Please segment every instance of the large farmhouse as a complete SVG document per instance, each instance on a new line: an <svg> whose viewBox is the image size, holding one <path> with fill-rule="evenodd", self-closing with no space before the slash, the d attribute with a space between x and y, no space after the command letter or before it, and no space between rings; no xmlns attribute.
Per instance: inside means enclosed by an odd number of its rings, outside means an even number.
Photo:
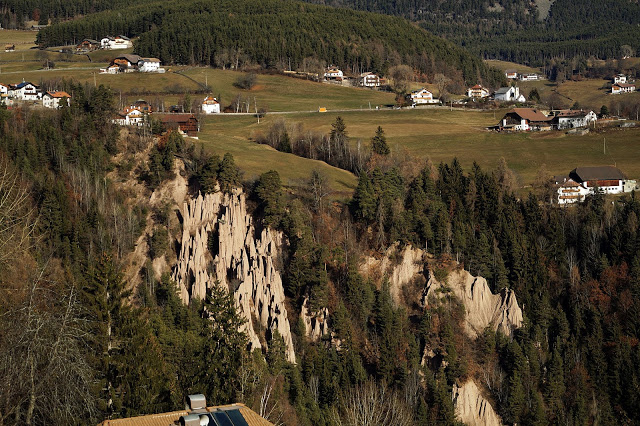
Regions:
<svg viewBox="0 0 640 426"><path fill-rule="evenodd" d="M167 114L159 114L157 115L166 130L177 130L191 137L196 137L199 130L199 123L197 118L193 114L187 113L171 113Z"/></svg>
<svg viewBox="0 0 640 426"><path fill-rule="evenodd" d="M114 50L119 49L125 49L133 47L131 40L127 37L122 35L114 37L108 36L102 39L100 43L102 49L110 49Z"/></svg>
<svg viewBox="0 0 640 426"><path fill-rule="evenodd" d="M594 167L578 167L571 171L568 176L555 179L558 185L558 204L569 204L584 201L585 197L595 193L596 188L604 194L618 194L631 191L636 187L636 182L628 180L624 174L617 168L613 166L598 166Z"/></svg>
<svg viewBox="0 0 640 426"><path fill-rule="evenodd" d="M505 115L498 125L498 129L503 130L525 131L532 130L551 130L552 126L552 117L548 117L537 109L525 108L513 108L505 114Z"/></svg>
<svg viewBox="0 0 640 426"><path fill-rule="evenodd" d="M597 116L594 111L574 110L562 110L557 112L553 120L554 127L560 130L567 129L586 127L597 121Z"/></svg>

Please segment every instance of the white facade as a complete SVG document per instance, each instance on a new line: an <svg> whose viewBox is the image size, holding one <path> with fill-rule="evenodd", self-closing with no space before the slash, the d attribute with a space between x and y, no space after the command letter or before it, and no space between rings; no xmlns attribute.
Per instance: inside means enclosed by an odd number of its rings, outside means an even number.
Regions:
<svg viewBox="0 0 640 426"><path fill-rule="evenodd" d="M0 83L0 95L8 95L9 89L9 87L5 85Z"/></svg>
<svg viewBox="0 0 640 426"><path fill-rule="evenodd" d="M205 114L213 114L220 113L220 105L216 98L210 97L212 96L208 96L203 100L202 107L202 112Z"/></svg>
<svg viewBox="0 0 640 426"><path fill-rule="evenodd" d="M506 78L509 79L517 79L518 77L518 72L515 70L506 70L505 73Z"/></svg>
<svg viewBox="0 0 640 426"><path fill-rule="evenodd" d="M144 113L138 109L132 108L127 108L124 112L119 114L119 117L113 120L114 123L125 126L135 125L136 126L141 126L144 122Z"/></svg>
<svg viewBox="0 0 640 426"><path fill-rule="evenodd" d="M40 99L41 95L39 87L31 83L24 82L17 85L11 89L9 95L18 100L27 101L36 101Z"/></svg>
<svg viewBox="0 0 640 426"><path fill-rule="evenodd" d="M559 113L557 117L557 129L568 129L575 128L586 127L593 123L597 121L597 116L595 112L591 111L571 111L564 113Z"/></svg>
<svg viewBox="0 0 640 426"><path fill-rule="evenodd" d="M612 89L611 93L614 94L630 93L635 91L636 87L632 84L621 83L612 85Z"/></svg>
<svg viewBox="0 0 640 426"><path fill-rule="evenodd" d="M63 99L67 99L67 106L70 101L70 96L65 92L54 91L52 92L46 92L42 97L43 107L48 108L57 108L61 107L61 103Z"/></svg>
<svg viewBox="0 0 640 426"><path fill-rule="evenodd" d="M138 70L141 72L158 72L158 71L160 67L160 60L155 58L142 58L142 59L138 64Z"/></svg>
<svg viewBox="0 0 640 426"><path fill-rule="evenodd" d="M496 90L494 97L496 101L511 102L525 102L526 98L521 94L517 86L513 86L509 87L500 88L497 92Z"/></svg>
<svg viewBox="0 0 640 426"><path fill-rule="evenodd" d="M330 79L336 79L340 78L341 79L344 77L343 72L339 69L335 67L330 67L324 74L324 78L329 80Z"/></svg>
<svg viewBox="0 0 640 426"><path fill-rule="evenodd" d="M132 42L128 38L121 36L116 37L106 37L101 40L101 48L104 49L116 50L121 49L125 49L133 47Z"/></svg>
<svg viewBox="0 0 640 426"><path fill-rule="evenodd" d="M535 81L539 79L539 77L537 74L533 73L527 73L529 74L524 74L520 75L520 80L523 81Z"/></svg>
<svg viewBox="0 0 640 426"><path fill-rule="evenodd" d="M625 84L627 83L627 79L626 75L622 74L617 74L613 79L613 84L621 84L619 83Z"/></svg>
<svg viewBox="0 0 640 426"><path fill-rule="evenodd" d="M434 98L432 92L424 88L414 91L409 94L409 98L410 102L414 105L439 104L440 103L439 99Z"/></svg>
<svg viewBox="0 0 640 426"><path fill-rule="evenodd" d="M360 77L360 85L364 87L379 87L380 85L380 80L379 76L373 73L363 73Z"/></svg>
<svg viewBox="0 0 640 426"><path fill-rule="evenodd" d="M489 90L484 87L480 85L475 85L467 90L467 96L470 98L483 98L488 97L490 93Z"/></svg>
<svg viewBox="0 0 640 426"><path fill-rule="evenodd" d="M557 191L558 197L558 204L563 205L570 204L578 202L582 202L586 197L590 193L589 190L582 186L572 180L568 180L568 181L561 185L559 187Z"/></svg>

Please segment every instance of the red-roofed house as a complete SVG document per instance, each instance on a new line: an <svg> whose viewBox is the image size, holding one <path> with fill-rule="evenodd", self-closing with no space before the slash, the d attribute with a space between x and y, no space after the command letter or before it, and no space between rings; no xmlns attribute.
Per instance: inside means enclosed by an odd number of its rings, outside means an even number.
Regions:
<svg viewBox="0 0 640 426"><path fill-rule="evenodd" d="M620 83L612 85L612 89L611 93L614 94L630 93L635 91L636 89L635 85L634 84L624 83Z"/></svg>
<svg viewBox="0 0 640 426"><path fill-rule="evenodd" d="M481 85L478 84L468 89L467 94L468 97L473 99L484 98L488 97L490 94L489 90Z"/></svg>
<svg viewBox="0 0 640 426"><path fill-rule="evenodd" d="M67 92L63 91L46 91L42 98L43 107L48 108L58 108L62 106L61 103L65 99L67 107L70 103L71 96Z"/></svg>

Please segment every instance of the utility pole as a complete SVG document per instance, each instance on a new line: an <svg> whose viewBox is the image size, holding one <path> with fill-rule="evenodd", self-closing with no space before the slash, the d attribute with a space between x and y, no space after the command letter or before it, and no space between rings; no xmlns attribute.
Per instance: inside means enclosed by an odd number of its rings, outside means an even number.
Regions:
<svg viewBox="0 0 640 426"><path fill-rule="evenodd" d="M603 138L603 154L606 155L606 138Z"/></svg>

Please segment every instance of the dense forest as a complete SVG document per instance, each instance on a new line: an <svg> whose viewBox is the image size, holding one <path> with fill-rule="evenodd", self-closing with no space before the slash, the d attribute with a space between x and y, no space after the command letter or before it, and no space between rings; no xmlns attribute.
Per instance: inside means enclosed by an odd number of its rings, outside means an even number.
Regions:
<svg viewBox="0 0 640 426"><path fill-rule="evenodd" d="M433 33L465 47L486 59L500 59L537 66L545 65L546 60L557 57L593 56L603 59L621 57L621 46L630 45L635 55L640 46L637 42L640 32L637 25L640 21L640 7L638 3L624 0L587 1L555 0L548 9L541 6L544 2L514 1L488 1L460 0L443 2L429 0L405 1L354 0L308 0L311 2L401 16L416 22Z"/></svg>
<svg viewBox="0 0 640 426"><path fill-rule="evenodd" d="M451 387L473 377L485 384L488 397L505 422L522 424L635 423L640 417L640 223L640 201L633 195L610 201L598 193L582 204L564 210L545 203L551 189L544 169L529 196L517 198L514 177L504 160L493 170L464 170L456 160L435 166L389 149L382 128L372 129L372 142L360 148L361 156L349 161L348 139L349 123L337 118L330 134L320 137L311 155L327 155L322 145L339 147L341 166L358 172L358 186L349 202L330 201L331 188L321 172L311 170L308 181L285 189L276 170L264 174L255 181L244 182L230 154L203 152L173 132L154 139L143 133L122 134L108 121L115 101L109 89L66 83L64 89L74 93L74 103L57 111L0 110L0 222L0 382L0 418L3 423L52 424L89 423L104 419L178 409L187 393L204 392L212 405L240 400L274 421L306 425L352 424L350 416L365 396L396 425L455 423ZM152 210L146 202L151 192L173 176L176 157L183 161L193 190L224 191L244 184L257 222L281 230L289 243L283 247L282 274L292 320L297 364L286 363L283 342L276 333L265 350L248 353L233 300L224 289L214 287L203 301L183 306L168 275L156 276L149 260L174 251L166 208ZM456 259L471 273L486 277L492 291L512 288L524 310L525 324L510 337L488 330L472 341L463 332L464 310L454 297L431 302L428 307L396 305L390 295L387 281L378 284L359 273L361 255L384 250L395 242L426 248L436 262L429 266L444 282ZM155 226L142 282L134 288L126 281L127 257L151 220ZM328 307L331 335L316 342L309 341L297 316L306 297L314 308ZM298 135L284 124L264 138L302 156ZM144 185L145 197L118 186L119 177L135 176L125 187ZM420 365L426 347L435 351L445 362Z"/></svg>
<svg viewBox="0 0 640 426"><path fill-rule="evenodd" d="M481 79L488 85L496 85L502 80L499 72L487 68L481 60L470 55L464 49L438 38L400 18L312 5L286 0L271 0L257 3L249 1L221 1L193 0L179 4L164 2L147 3L123 9L108 11L51 26L40 31L37 42L44 47L78 42L86 37L99 38L107 34L121 34L139 37L134 48L139 55L159 57L164 63L213 65L223 67L238 67L238 63L258 65L267 68L302 68L306 59L312 58L358 72L366 70L384 73L390 66L406 64L425 74L448 71L452 75L458 75L468 83L474 83Z"/></svg>

